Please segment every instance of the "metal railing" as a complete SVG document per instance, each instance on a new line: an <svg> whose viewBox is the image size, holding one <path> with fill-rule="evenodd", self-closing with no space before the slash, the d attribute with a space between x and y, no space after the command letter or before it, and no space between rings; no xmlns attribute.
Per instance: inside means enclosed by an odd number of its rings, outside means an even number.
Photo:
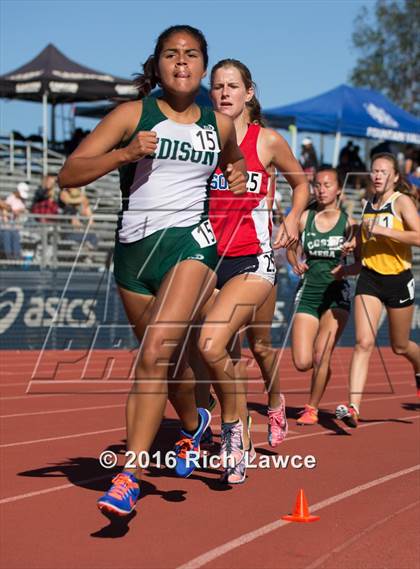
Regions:
<svg viewBox="0 0 420 569"><path fill-rule="evenodd" d="M26 180L30 181L32 177L33 173L39 174L43 174L47 168L48 171L55 172L61 168L65 160L65 156L49 148L45 157L42 146L29 140L18 140L12 132L9 136L0 136L0 158L6 161L9 174L13 174L17 171L25 174ZM47 166L45 164L45 158L47 161Z"/></svg>
<svg viewBox="0 0 420 569"><path fill-rule="evenodd" d="M110 214L100 214L91 218L81 216L76 218L72 216L58 214L52 215L38 213L26 215L23 221L0 221L0 267L49 268L76 266L80 268L87 268L100 269L105 267L113 250L117 216ZM5 245L14 240L14 245L13 249ZM75 219L79 225L74 225Z"/></svg>

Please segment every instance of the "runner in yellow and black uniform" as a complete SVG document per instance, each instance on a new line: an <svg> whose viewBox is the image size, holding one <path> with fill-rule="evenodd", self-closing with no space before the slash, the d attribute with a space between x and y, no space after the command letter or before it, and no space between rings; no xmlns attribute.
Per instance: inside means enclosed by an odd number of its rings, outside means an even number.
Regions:
<svg viewBox="0 0 420 569"><path fill-rule="evenodd" d="M355 302L355 320L356 342L350 369L350 404L338 406L336 412L338 418L343 419L350 427L356 427L363 390L366 381L370 357L373 350L383 305L387 311L391 344L394 353L404 356L412 365L415 373L418 397L420 394L420 350L418 345L409 339L411 323L414 309L415 284L411 269L411 246L420 246L420 220L415 206L411 198L397 190L405 188L399 174L397 161L393 155L385 153L374 156L371 175L375 190L373 201L368 201L363 211L361 237L361 255L363 267L357 284Z"/></svg>

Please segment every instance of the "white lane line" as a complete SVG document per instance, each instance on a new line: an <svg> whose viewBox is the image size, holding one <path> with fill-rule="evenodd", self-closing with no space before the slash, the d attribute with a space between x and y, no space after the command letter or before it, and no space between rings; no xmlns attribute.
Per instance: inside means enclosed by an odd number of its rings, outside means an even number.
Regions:
<svg viewBox="0 0 420 569"><path fill-rule="evenodd" d="M20 400L24 399L28 401L33 397L34 399L50 397L68 397L72 396L76 397L97 396L109 396L128 395L129 391L126 389L122 390L103 391L99 393L94 391L83 391L75 392L67 393L69 392L57 393L34 393L17 396L0 397L0 401L16 400Z"/></svg>
<svg viewBox="0 0 420 569"><path fill-rule="evenodd" d="M52 411L38 411L26 413L16 413L12 415L0 415L0 419L10 419L14 417L30 417L34 415L49 415L57 413L67 413L75 411L92 411L96 409L110 409L120 407L124 407L126 403L123 403L119 405L104 405L96 407L77 407L70 409L59 409ZM405 381L400 381L402 382L394 383L394 385L409 385L409 383ZM371 383L370 386L387 385L389 384L381 382L382 383ZM339 389L343 387L343 386L336 385L329 388L330 389ZM302 393L308 393L308 390L302 390ZM293 391L293 393L301 393L297 391ZM281 393L287 393L285 390Z"/></svg>
<svg viewBox="0 0 420 569"><path fill-rule="evenodd" d="M107 479L106 475L105 477L95 478L82 481L75 481L75 482L39 491L35 491L31 493L14 496L0 500L0 504L7 503L36 496L40 494L43 494L73 487L98 480ZM302 438L317 436L324 436L330 433L326 432L321 432L313 433L305 435L302 435L288 439L285 442ZM358 429L384 425L381 421L377 423L372 423L361 425ZM408 420L415 419L419 419L420 415L413 415L415 416L401 417L397 419L404 419ZM258 447L267 445L269 442L257 444Z"/></svg>
<svg viewBox="0 0 420 569"><path fill-rule="evenodd" d="M19 382L14 385L28 385L28 391L32 385L56 385L91 384L127 384L131 385L135 379L134 377L128 378L117 378L113 379L89 379L85 378L71 379L46 379L32 380L23 383ZM299 374L297 378L280 377L280 382L290 381L294 382L298 380L306 380L310 379L310 371L300 373L294 369L293 375ZM383 377L383 371L374 369L369 372L369 377L378 376ZM343 373L337 372L333 372L333 378L348 378L348 372ZM262 382L262 378L260 374L255 377L247 377L247 381L253 382ZM409 376L411 371L407 370L407 379ZM307 373L307 377L303 377L303 373ZM155 380L156 384L160 382L160 380Z"/></svg>
<svg viewBox="0 0 420 569"><path fill-rule="evenodd" d="M291 523L284 520L276 520L276 521L244 534L226 543L212 549L180 566L176 569L197 569L218 558L240 547ZM315 504L311 508L311 512L315 512L367 490L403 476L410 474L420 469L420 464L416 465L352 488Z"/></svg>
<svg viewBox="0 0 420 569"><path fill-rule="evenodd" d="M0 449L5 448L40 443L49 442L57 440L69 439L78 437L89 436L103 433L116 431L125 429L125 426L118 428L109 430L79 433L68 435L25 441L4 444L0 445ZM372 402L389 399L392 395L388 395L384 397L365 399L364 404ZM397 396L392 396L393 399L409 397L410 393ZM330 405L339 403L342 401L336 401L332 402L327 402L323 405ZM220 417L220 415L212 415L213 419ZM328 431L322 434L330 434L330 431ZM292 437L290 440L297 438L298 437ZM264 444L259 445L264 447ZM312 436L310 435L303 435L306 436Z"/></svg>
<svg viewBox="0 0 420 569"><path fill-rule="evenodd" d="M48 384L52 385L57 384L62 385L67 383L70 384L77 382L78 383L115 383L120 382L125 384L128 380L130 383L134 380L120 379L111 380L107 379L99 380L77 379L79 380L32 380L4 383L0 381L0 390L2 387L23 386L28 386L29 382L36 384ZM285 375L288 377L282 377L280 378L282 385L286 382L290 382L294 383L298 381L306 381L310 380L310 371L300 373L295 370L291 370L290 374L286 372ZM369 377L378 376L383 376L383 371L374 369L369 373ZM334 378L348 377L348 372L342 373L334 372L333 376ZM262 381L261 374L257 377L247 377L250 382ZM409 380L410 371L407 370L407 383ZM296 377L289 377L289 375L293 375Z"/></svg>
<svg viewBox="0 0 420 569"><path fill-rule="evenodd" d="M71 395L95 395L95 392L87 392L85 393L81 393L75 394L71 393L53 394L32 394L35 398L42 397L65 396L67 397ZM281 392L287 395L293 395L308 394L310 390L304 389L306 390L294 390L290 392L284 390ZM7 397L0 398L0 401L4 400L8 400L25 399L29 401L30 394L21 396ZM128 394L128 391L124 391L118 392L102 393L99 395L107 395L122 394L120 395ZM389 384L386 382L369 383L368 387L384 385L388 386ZM411 382L406 381L392 383L395 385L406 385L411 387ZM328 390L345 388L347 386L330 386ZM328 404L340 403L341 401L337 402L332 402L323 404L323 405ZM369 391L365 391L365 395L369 395ZM264 392L259 393L257 395L265 395ZM0 416L0 418L9 417L7 416ZM390 391L389 396L393 395ZM20 415L15 416L24 416L25 414ZM251 396L256 394L250 393ZM406 395L409 396L410 394Z"/></svg>
<svg viewBox="0 0 420 569"><path fill-rule="evenodd" d="M19 495L6 498L0 500L0 505L9 503L45 494L61 490L67 489L72 487L75 488L75 487L90 483L92 482L104 480L109 478L114 475L110 473L109 474L85 480L74 482L76 483L69 483L54 487Z"/></svg>
<svg viewBox="0 0 420 569"><path fill-rule="evenodd" d="M413 508L418 506L420 504L420 500L419 500L394 512L390 515L372 524L354 536L332 550L326 554L320 557L304 569L315 569L321 566L323 566L325 561L333 555L341 552L362 538L366 535L374 530L378 527L386 523L397 516Z"/></svg>
<svg viewBox="0 0 420 569"><path fill-rule="evenodd" d="M120 431L126 429L125 424L124 426L117 428L88 432L78 433L66 435L55 437L51 437L40 439L10 443L2 444L1 443L0 448L7 448L26 445L33 444L48 442L54 441L81 437ZM213 418L217 418L221 415L213 415Z"/></svg>
<svg viewBox="0 0 420 569"><path fill-rule="evenodd" d="M125 426L117 428L109 429L90 432L78 433L56 437L52 437L46 438L27 441L18 442L5 444L0 445L0 448L7 448L26 445L40 443L55 441L60 440L76 438L114 432L125 430Z"/></svg>
<svg viewBox="0 0 420 569"><path fill-rule="evenodd" d="M331 435L331 431L327 430L324 430L313 433L304 434L286 438L281 444L282 448L285 443L297 440L298 439L308 438L316 436L326 436ZM342 429L347 432L351 433L359 430L365 428L383 425L387 423L383 421L379 420L377 422L358 425L357 429L347 428L343 423ZM396 420L415 420L420 419L420 415L418 413L417 415L401 417ZM268 441L260 443L254 443L255 448L263 447L269 445Z"/></svg>
<svg viewBox="0 0 420 569"><path fill-rule="evenodd" d="M85 407L65 409L46 411L42 411L25 413L21 413L6 415L1 415L0 419L4 419L11 418L32 416L41 415L45 415L62 413L86 411L107 409L125 407L125 404L120 404L116 405L109 405L99 406Z"/></svg>

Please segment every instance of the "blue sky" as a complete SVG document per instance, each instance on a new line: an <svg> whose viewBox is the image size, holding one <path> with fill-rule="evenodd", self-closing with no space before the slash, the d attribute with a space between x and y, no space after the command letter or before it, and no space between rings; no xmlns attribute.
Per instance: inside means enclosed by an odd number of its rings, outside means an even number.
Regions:
<svg viewBox="0 0 420 569"><path fill-rule="evenodd" d="M242 60L250 68L259 90L259 97L263 108L278 106L313 96L348 81L349 75L357 57L350 44L354 18L363 5L372 5L373 2L354 0L287 0L175 1L52 0L48 1L26 0L0 0L0 73L6 73L30 60L49 43L53 43L69 57L87 66L126 77L139 70L141 64L153 50L155 39L164 28L176 24L189 24L199 28L205 33L209 46L210 66L223 58L232 57ZM0 100L0 133L5 134L14 128L26 135L38 131L42 118L40 104L7 101ZM78 126L90 129L92 122L78 118ZM58 135L62 130L58 120Z"/></svg>

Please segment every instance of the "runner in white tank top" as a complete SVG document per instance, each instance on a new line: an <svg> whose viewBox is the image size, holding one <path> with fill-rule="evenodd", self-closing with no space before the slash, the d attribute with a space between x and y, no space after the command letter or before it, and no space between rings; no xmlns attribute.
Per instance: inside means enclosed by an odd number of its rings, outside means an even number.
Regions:
<svg viewBox="0 0 420 569"><path fill-rule="evenodd" d="M128 318L141 344L135 372L135 381L127 403L127 450L135 457L148 452L162 420L168 394L182 422L181 437L176 446L176 472L181 476L188 476L192 471L186 459L188 449L197 452L202 434L211 419L206 409L197 410L192 382L180 381L187 378L188 368L177 360L189 327L212 292L216 278L206 252L215 248L211 227L206 222L207 196L206 177L217 165L216 155L220 151L218 162L235 193L242 193L246 191L245 163L236 142L234 127L228 118L218 114L214 125L199 123L204 117L203 110L193 103L208 63L206 40L200 31L189 26L174 26L164 31L158 39L154 53L147 61L137 83L142 98L159 83L164 95L159 101L131 102L119 106L105 118L68 159L59 176L60 186L65 187L85 185L115 169L120 167L123 205L117 236L115 255L117 281ZM140 469L135 459L126 464L123 472L115 478L109 491L98 500L98 507L105 512L118 515L129 515L134 508L140 492L139 483ZM135 275L137 254L144 259Z"/></svg>

